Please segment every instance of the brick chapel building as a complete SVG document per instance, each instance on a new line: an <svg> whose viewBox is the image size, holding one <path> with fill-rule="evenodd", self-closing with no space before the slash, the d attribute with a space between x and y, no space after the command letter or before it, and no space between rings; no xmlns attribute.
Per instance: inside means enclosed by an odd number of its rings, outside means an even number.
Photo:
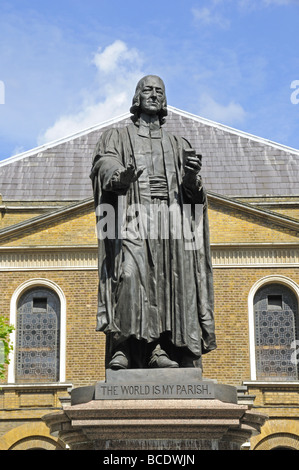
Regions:
<svg viewBox="0 0 299 470"><path fill-rule="evenodd" d="M15 328L12 335L13 349L6 382L0 383L0 450L36 449L63 450L66 446L51 434L42 419L43 415L59 410L63 400L68 400L71 388L92 384L105 378L104 362L105 336L95 331L96 319L98 275L97 266L97 243L93 196L89 175L93 150L103 130L112 126L125 126L129 121L129 113L115 119L0 162L0 312ZM299 449L299 367L299 151L169 107L165 128L169 131L186 137L195 149L203 155L202 179L208 192L211 251L214 275L215 305L215 319L218 349L203 357L204 377L238 387L240 404L248 404L270 417L259 434L243 445L245 449Z"/></svg>

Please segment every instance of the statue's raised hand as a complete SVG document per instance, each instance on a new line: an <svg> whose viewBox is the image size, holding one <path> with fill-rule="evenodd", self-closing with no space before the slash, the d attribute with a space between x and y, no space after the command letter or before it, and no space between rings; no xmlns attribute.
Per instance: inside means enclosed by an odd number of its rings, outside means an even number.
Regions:
<svg viewBox="0 0 299 470"><path fill-rule="evenodd" d="M143 168L137 171L132 163L130 163L127 167L119 173L119 184L125 187L129 187L130 184L134 182L139 178L142 173L144 169Z"/></svg>
<svg viewBox="0 0 299 470"><path fill-rule="evenodd" d="M145 168L140 169L137 171L134 165L131 162L126 168L117 170L114 174L111 180L111 190L116 192L121 195L125 195L131 183L134 183L140 176Z"/></svg>

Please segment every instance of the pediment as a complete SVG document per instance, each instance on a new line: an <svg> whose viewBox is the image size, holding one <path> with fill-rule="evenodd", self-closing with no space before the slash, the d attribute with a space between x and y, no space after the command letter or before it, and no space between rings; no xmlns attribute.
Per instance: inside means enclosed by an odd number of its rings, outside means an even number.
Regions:
<svg viewBox="0 0 299 470"><path fill-rule="evenodd" d="M266 211L237 200L213 193L208 193L210 236L212 244L218 244L298 242L299 228L299 221L270 211ZM88 245L97 244L94 208L93 198L81 202L69 205L0 230L0 242L2 246L10 246L25 245L35 246L80 245L84 244Z"/></svg>

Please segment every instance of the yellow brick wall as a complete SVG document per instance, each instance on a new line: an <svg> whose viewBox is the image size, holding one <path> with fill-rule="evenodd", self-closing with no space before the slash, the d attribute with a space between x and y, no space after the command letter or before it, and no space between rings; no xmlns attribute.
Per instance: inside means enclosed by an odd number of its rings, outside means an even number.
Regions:
<svg viewBox="0 0 299 470"><path fill-rule="evenodd" d="M48 279L59 285L65 295L67 304L66 361L66 380L72 382L76 386L92 383L104 378L104 350L105 338L103 334L95 331L96 319L98 277L96 270L80 271L41 271L6 273L0 273L0 284L3 294L0 299L0 309L8 318L10 309L10 298L19 285L28 280L36 278ZM265 276L273 274L285 275L299 284L299 270L295 268L282 268L278 269L268 268L234 268L222 269L214 269L215 311L215 320L218 349L204 356L203 360L205 377L217 378L220 382L235 385L241 385L242 381L250 379L249 357L248 304L247 300L249 292L254 283Z"/></svg>
<svg viewBox="0 0 299 470"><path fill-rule="evenodd" d="M56 282L65 294L67 306L66 354L66 381L76 386L88 385L104 378L105 336L95 331L96 319L98 277L96 270L83 270L48 270L0 272L0 312L9 318L11 296L22 283L34 278L41 278ZM272 274L286 276L299 284L299 268L282 267L277 268L266 267L214 268L215 312L215 320L218 349L203 357L204 377L217 379L219 383L241 385L243 381L250 380L248 313L248 295L251 288L259 279ZM209 209L211 240L214 244L298 242L298 235L291 230L278 228L251 215L222 206L218 206L212 203ZM96 245L95 218L92 207L86 208L38 228L33 227L21 234L17 234L1 243L2 246L27 246ZM5 442L0 440L0 449L13 442L14 429L20 434L22 426L27 426L26 421L39 420L44 412L35 408L57 407L58 399L47 392L26 394L11 390L0 394L0 409L7 407L15 410L2 417L0 435L5 436ZM296 399L295 390L263 390L258 388L248 392L256 395L255 405L262 411L266 410L273 419L278 415L282 419L295 418L296 410L293 403ZM252 444L256 445L261 441L257 440Z"/></svg>
<svg viewBox="0 0 299 470"><path fill-rule="evenodd" d="M298 417L299 397L298 390L293 388L291 383L289 386L286 384L278 386L277 385L258 387L253 384L249 386L250 392L255 395L254 406L258 409L263 409L263 412L271 416L275 410L275 417L291 417L296 418Z"/></svg>
<svg viewBox="0 0 299 470"><path fill-rule="evenodd" d="M8 314L11 295L22 282L31 278L40 277L56 282L64 292L67 300L67 378L76 384L86 383L103 376L104 337L94 331L95 325L98 277L96 271L69 271L40 271L5 273L0 273L0 283L2 294L0 300L0 306L4 314ZM204 357L205 373L227 383L238 384L249 376L248 310L247 301L249 292L253 284L262 277L273 274L284 275L299 283L298 270L289 268L249 268L214 268L215 309L218 349ZM272 227L267 224L261 224L260 220L237 211L212 204L210 208L210 220L211 242L217 244L233 242L272 241L293 241L298 239L295 235ZM47 224L47 228L33 228L26 234L22 234L12 240L6 240L4 246L20 246L49 245L96 244L95 227L95 218L93 208L89 206L78 213L68 215L64 221L60 220ZM87 364L87 369L81 370L85 359Z"/></svg>
<svg viewBox="0 0 299 470"><path fill-rule="evenodd" d="M27 246L44 245L45 243L49 246L64 245L79 245L83 244L87 245L97 243L95 220L94 212L87 208L81 212L72 214L64 218L66 219L58 219L51 221L45 222L43 226L37 226L29 227L23 232L14 234L5 239L1 244L3 246Z"/></svg>
<svg viewBox="0 0 299 470"><path fill-rule="evenodd" d="M284 216L299 220L299 208L273 208L269 207L269 210L273 211Z"/></svg>
<svg viewBox="0 0 299 470"><path fill-rule="evenodd" d="M263 220L257 217L241 211L237 211L231 208L210 203L209 208L209 221L210 227L211 243L257 243L298 242L298 232L285 228L280 228L267 220Z"/></svg>
<svg viewBox="0 0 299 470"><path fill-rule="evenodd" d="M299 268L232 268L222 269L214 269L215 314L215 322L217 338L217 349L203 357L204 375L210 378L216 378L221 382L234 385L240 385L242 381L250 379L249 340L248 301L248 296L251 288L259 279L272 274L282 275L290 278L299 284Z"/></svg>
<svg viewBox="0 0 299 470"><path fill-rule="evenodd" d="M13 225L43 214L43 211L38 212L34 211L22 212L24 211L20 212L12 212L8 213L2 212L0 218L0 229Z"/></svg>
<svg viewBox="0 0 299 470"><path fill-rule="evenodd" d="M104 376L104 346L105 340L103 334L96 332L97 285L98 281L97 272L93 270L87 271L36 271L28 272L0 273L0 283L2 295L0 297L0 310L8 319L10 310L10 300L15 290L24 282L31 279L40 278L47 279L56 283L62 290L66 298L67 310L66 355L66 380L78 385L89 384L102 379Z"/></svg>

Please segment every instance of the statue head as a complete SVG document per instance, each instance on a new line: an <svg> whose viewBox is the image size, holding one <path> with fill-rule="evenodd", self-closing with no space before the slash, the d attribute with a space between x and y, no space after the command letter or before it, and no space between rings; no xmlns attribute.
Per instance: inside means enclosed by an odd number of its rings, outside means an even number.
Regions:
<svg viewBox="0 0 299 470"><path fill-rule="evenodd" d="M160 77L153 75L147 75L140 80L137 84L130 111L133 114L132 119L135 123L140 115L142 111L148 114L155 114L159 117L161 124L164 122L164 118L167 114L167 102L165 92L165 86L163 81Z"/></svg>

